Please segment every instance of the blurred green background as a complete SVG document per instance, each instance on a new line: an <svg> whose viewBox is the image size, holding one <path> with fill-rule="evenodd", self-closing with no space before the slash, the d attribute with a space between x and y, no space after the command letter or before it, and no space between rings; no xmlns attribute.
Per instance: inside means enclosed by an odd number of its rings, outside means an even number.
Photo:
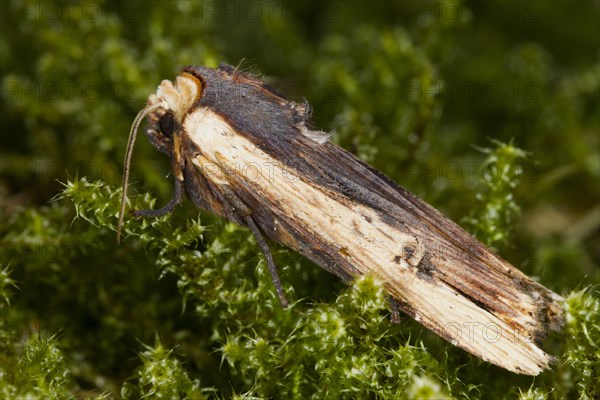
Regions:
<svg viewBox="0 0 600 400"><path fill-rule="evenodd" d="M598 398L600 394L600 306L597 290L600 279L600 106L599 98L600 2L596 1L222 1L1 1L0 6L0 224L0 392L3 398L231 398ZM162 79L173 79L184 65L216 66L222 61L261 75L265 81L295 100L307 99L314 108L314 122L324 130L336 130L332 140L364 159L468 229L526 273L567 298L567 327L548 341L546 349L559 357L553 369L535 379L514 375L469 356L404 318L400 327L389 324L384 297L376 283L366 279L349 288L293 252L274 246L288 294L297 303L290 311L280 309L260 252L248 232L196 209L188 201L171 216L151 221L126 221L127 240L117 248L114 231L126 137L131 121ZM134 207L158 206L167 202L172 191L168 160L141 137L134 153L132 187Z"/></svg>

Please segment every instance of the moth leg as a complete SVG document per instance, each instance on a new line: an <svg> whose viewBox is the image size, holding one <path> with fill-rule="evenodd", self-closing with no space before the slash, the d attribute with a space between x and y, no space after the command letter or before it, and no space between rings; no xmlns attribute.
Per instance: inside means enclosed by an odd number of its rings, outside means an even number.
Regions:
<svg viewBox="0 0 600 400"><path fill-rule="evenodd" d="M270 248L260 230L251 216L245 217L245 222L253 233L257 242L261 249L266 260L269 271L276 289L279 300L283 308L286 308L289 304L288 300L286 299L282 284L279 276L277 267L272 256Z"/></svg>
<svg viewBox="0 0 600 400"><path fill-rule="evenodd" d="M181 203L183 194L183 184L179 179L175 178L175 189L173 198L169 201L167 205L159 209L137 210L134 211L134 215L144 217L158 217L172 212L179 203Z"/></svg>
<svg viewBox="0 0 600 400"><path fill-rule="evenodd" d="M241 216L248 227L252 232L258 244L261 249L267 263L268 268L275 286L279 301L283 308L287 308L289 303L285 295L281 281L278 273L278 269L275 263L269 246L259 227L258 226L251 216L251 211L235 193L223 187L224 196L232 206L234 212Z"/></svg>
<svg viewBox="0 0 600 400"><path fill-rule="evenodd" d="M391 309L391 313L390 320L393 324L399 324L401 323L400 314L400 303L394 298L390 295L389 297L389 301Z"/></svg>

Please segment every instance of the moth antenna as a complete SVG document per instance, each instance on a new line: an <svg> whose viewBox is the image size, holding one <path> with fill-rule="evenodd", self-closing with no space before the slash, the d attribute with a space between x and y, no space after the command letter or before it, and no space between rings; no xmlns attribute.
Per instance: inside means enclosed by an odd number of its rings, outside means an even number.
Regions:
<svg viewBox="0 0 600 400"><path fill-rule="evenodd" d="M138 112L132 124L129 135L124 162L124 172L122 184L123 189L122 194L121 204L117 229L117 244L120 244L121 231L124 220L127 196L128 183L129 177L131 160L138 129L143 119L149 114L158 108L159 108L165 105L161 102L148 106Z"/></svg>

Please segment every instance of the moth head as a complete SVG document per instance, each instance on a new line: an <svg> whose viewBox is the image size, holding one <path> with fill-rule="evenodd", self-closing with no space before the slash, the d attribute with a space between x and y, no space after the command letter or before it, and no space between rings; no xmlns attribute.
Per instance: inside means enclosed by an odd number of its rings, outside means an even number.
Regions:
<svg viewBox="0 0 600 400"><path fill-rule="evenodd" d="M149 124L146 133L150 141L159 151L169 154L173 151L173 137L175 133L181 125L185 116L202 95L202 82L195 76L187 72L182 72L176 78L174 83L168 80L163 80L157 89L157 91L149 96L146 109L153 109L148 115L148 120Z"/></svg>
<svg viewBox="0 0 600 400"><path fill-rule="evenodd" d="M124 163L123 188L121 206L117 230L117 241L119 241L127 200L127 188L132 154L138 128L144 118L148 117L149 124L146 133L150 141L158 150L171 156L174 161L174 165L180 165L181 153L178 132L185 116L202 95L202 83L200 79L187 72L182 72L176 77L174 85L171 81L163 80L155 93L149 96L147 106L138 113L132 125L129 136ZM182 171L178 169L173 171L177 179L183 180Z"/></svg>

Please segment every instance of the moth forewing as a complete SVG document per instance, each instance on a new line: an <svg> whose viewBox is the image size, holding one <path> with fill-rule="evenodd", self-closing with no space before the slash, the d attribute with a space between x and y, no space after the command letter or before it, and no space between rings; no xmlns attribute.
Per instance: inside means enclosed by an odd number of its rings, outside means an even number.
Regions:
<svg viewBox="0 0 600 400"><path fill-rule="evenodd" d="M550 329L557 329L561 323L560 297L532 280L495 254L439 212L346 151L326 140L328 135L309 126L310 106L306 103L298 104L284 98L257 78L224 65L218 69L186 67L174 85L163 82L157 94L150 97L149 106L158 102L169 105L149 116L148 136L156 147L178 161L173 163L174 176L183 181L186 193L197 205L251 229L265 253L281 301L283 295L274 264L262 234L301 253L317 264L347 281L367 273L377 275L403 311L450 342L492 363L518 373L536 375L550 364L551 358L538 347ZM174 115L176 128L165 128L161 121L170 112Z"/></svg>
<svg viewBox="0 0 600 400"><path fill-rule="evenodd" d="M185 135L195 147L202 150L201 154L190 158L198 170L216 185L228 185L246 198L251 196L270 211L274 227L279 224L305 230L312 238L312 246L338 247L338 253L353 275L371 273L386 282L386 288L422 324L458 346L486 360L515 372L536 374L548 366L549 357L527 338L504 322L443 282L420 277L418 266L424 255L424 246L418 238L386 224L375 211L318 185L263 151L232 127L224 118L207 108L201 107L188 114L183 125ZM283 235L279 232L270 232L272 238L301 251L293 235ZM252 179L243 172L253 168Z"/></svg>

